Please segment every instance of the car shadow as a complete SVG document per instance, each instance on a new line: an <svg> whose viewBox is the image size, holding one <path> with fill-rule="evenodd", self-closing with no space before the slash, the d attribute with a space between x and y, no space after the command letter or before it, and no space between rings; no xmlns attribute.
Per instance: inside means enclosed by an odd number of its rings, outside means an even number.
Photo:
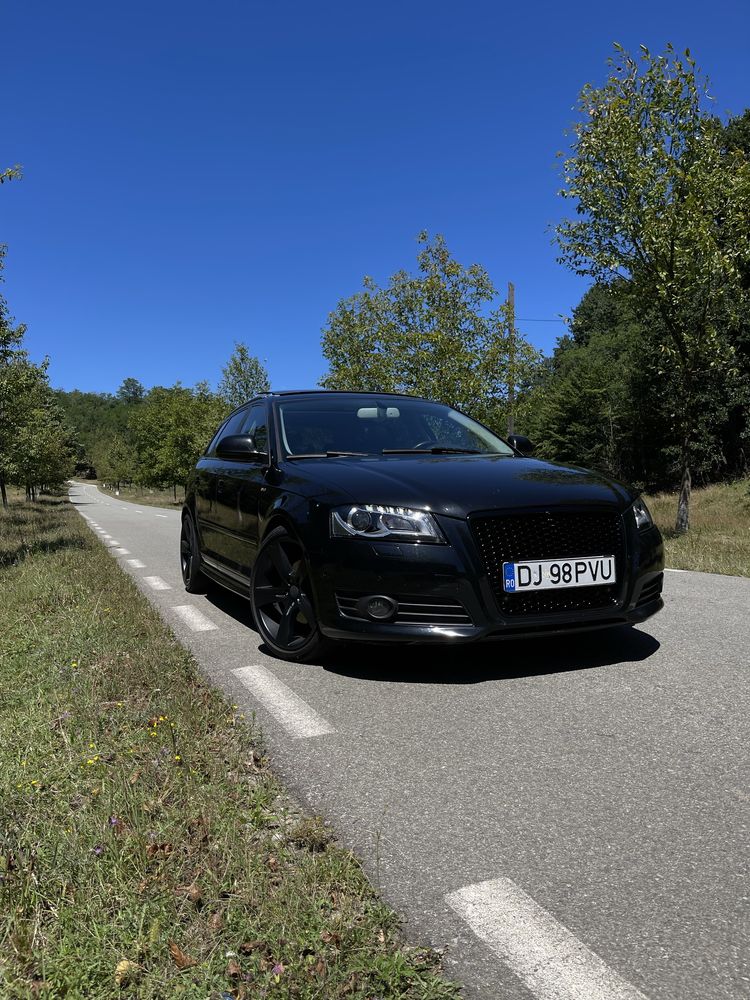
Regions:
<svg viewBox="0 0 750 1000"><path fill-rule="evenodd" d="M202 592L208 602L222 612L257 633L254 622L250 601L210 581Z"/></svg>
<svg viewBox="0 0 750 1000"><path fill-rule="evenodd" d="M477 643L402 645L355 642L333 643L326 655L309 663L327 671L357 679L409 683L452 684L474 684L497 679L511 679L606 667L647 660L660 648L660 643L649 633L625 625L590 632L525 639L510 639ZM206 599L216 608L257 634L249 601L217 585L209 585L205 592ZM264 645L260 645L260 651L273 658L273 653Z"/></svg>
<svg viewBox="0 0 750 1000"><path fill-rule="evenodd" d="M498 679L514 679L613 666L647 660L661 645L651 634L626 626L560 636L451 645L393 646L389 645L347 644L331 652L319 665L328 671L364 680L382 680L392 682L442 684L475 684Z"/></svg>

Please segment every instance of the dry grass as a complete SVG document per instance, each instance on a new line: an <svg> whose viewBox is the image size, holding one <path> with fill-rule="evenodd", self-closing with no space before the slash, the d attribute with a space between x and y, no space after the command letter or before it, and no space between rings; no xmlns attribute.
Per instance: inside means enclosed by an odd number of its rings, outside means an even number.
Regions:
<svg viewBox="0 0 750 1000"><path fill-rule="evenodd" d="M750 478L727 484L719 484L695 490L692 495L690 515L690 530L686 535L678 536L674 531L677 503L677 494L661 494L647 498L648 505L664 537L668 567L722 574L750 576Z"/></svg>

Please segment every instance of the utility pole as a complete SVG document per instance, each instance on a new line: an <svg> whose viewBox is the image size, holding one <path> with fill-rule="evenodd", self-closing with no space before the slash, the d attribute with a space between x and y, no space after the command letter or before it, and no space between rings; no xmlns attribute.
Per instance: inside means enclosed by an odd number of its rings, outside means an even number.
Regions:
<svg viewBox="0 0 750 1000"><path fill-rule="evenodd" d="M515 305L514 286L512 282L508 282L507 316L508 338L508 411L507 432L509 436L514 433L515 381Z"/></svg>

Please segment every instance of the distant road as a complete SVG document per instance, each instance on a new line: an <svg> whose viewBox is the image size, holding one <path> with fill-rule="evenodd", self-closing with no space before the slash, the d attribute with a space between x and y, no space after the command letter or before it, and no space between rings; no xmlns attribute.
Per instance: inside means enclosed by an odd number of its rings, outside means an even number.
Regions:
<svg viewBox="0 0 750 1000"><path fill-rule="evenodd" d="M750 993L749 849L750 579L680 572L666 573L666 610L637 630L433 650L346 647L326 666L285 663L263 654L244 601L217 591L198 597L183 592L178 562L179 512L117 501L90 484L73 485L70 499L213 680L246 712L255 711L266 733L276 770L307 807L331 820L343 840L356 851L388 901L405 915L409 940L446 949L446 969L465 983L468 1000L748 1000Z"/></svg>

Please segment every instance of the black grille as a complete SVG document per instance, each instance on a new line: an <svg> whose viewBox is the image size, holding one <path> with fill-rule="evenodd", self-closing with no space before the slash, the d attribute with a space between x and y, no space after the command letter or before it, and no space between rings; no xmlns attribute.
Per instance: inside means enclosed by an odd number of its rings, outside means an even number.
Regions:
<svg viewBox="0 0 750 1000"><path fill-rule="evenodd" d="M425 597L388 595L398 602L398 610L396 616L387 623L390 624L431 625L448 626L472 626L472 619L460 602L446 598L429 598ZM361 593L339 593L335 594L339 612L345 617L369 621L366 615L360 613L357 607L359 600L366 595Z"/></svg>
<svg viewBox="0 0 750 1000"><path fill-rule="evenodd" d="M538 615L617 607L621 580L624 569L622 519L617 511L533 512L522 514L472 517L471 523L501 614L509 616ZM544 590L531 593L506 594L502 588L502 562L593 556L614 555L618 582L612 585L572 588L559 591Z"/></svg>
<svg viewBox="0 0 750 1000"><path fill-rule="evenodd" d="M660 574L649 582L644 585L637 602L636 607L640 607L655 601L661 595L663 584L663 574Z"/></svg>

